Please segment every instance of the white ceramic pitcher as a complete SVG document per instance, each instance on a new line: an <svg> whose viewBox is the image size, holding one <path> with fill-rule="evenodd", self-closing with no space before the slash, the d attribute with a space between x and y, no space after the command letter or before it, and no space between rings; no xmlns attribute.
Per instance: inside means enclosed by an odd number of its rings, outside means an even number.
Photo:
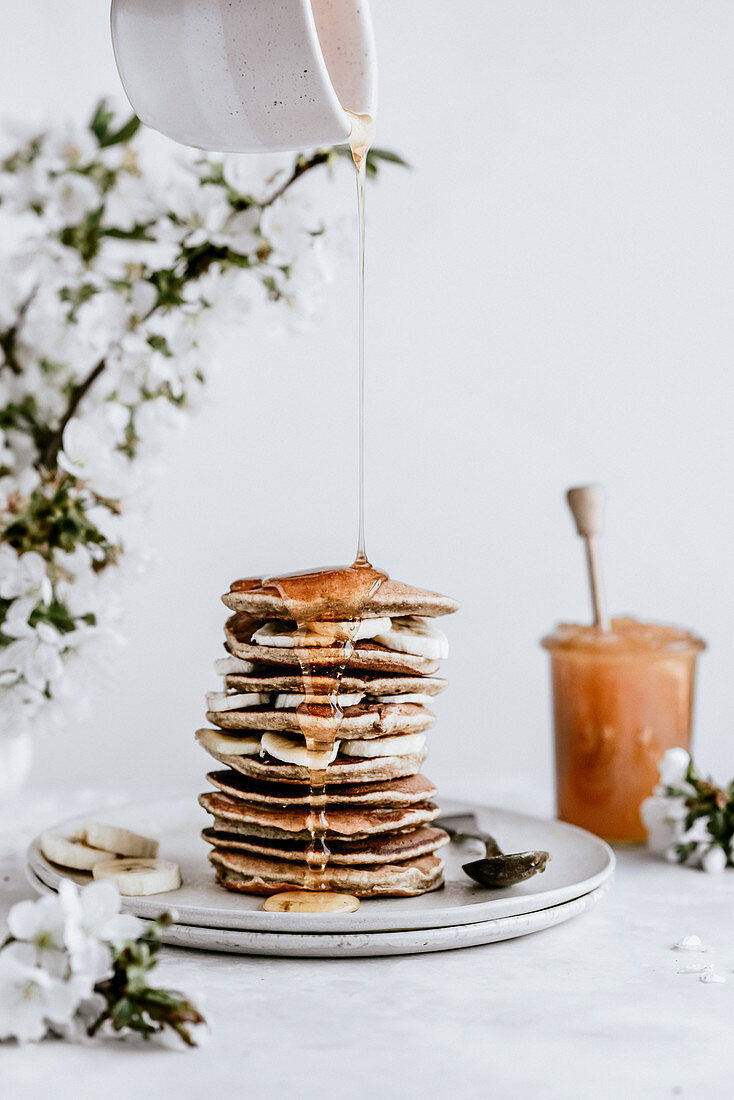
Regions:
<svg viewBox="0 0 734 1100"><path fill-rule="evenodd" d="M226 152L284 151L345 142L351 129L344 110L375 116L376 106L376 65L373 33L367 0L112 0L111 25L115 57L122 82L131 104L143 122L179 142L204 149Z"/></svg>

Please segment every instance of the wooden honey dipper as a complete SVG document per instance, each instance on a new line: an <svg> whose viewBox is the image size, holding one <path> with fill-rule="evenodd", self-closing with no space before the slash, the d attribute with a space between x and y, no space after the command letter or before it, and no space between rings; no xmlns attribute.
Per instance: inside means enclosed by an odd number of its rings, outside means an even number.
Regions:
<svg viewBox="0 0 734 1100"><path fill-rule="evenodd" d="M578 534L584 540L594 615L594 625L607 633L610 629L610 622L606 608L601 577L600 564L596 539L603 532L605 497L604 488L598 484L571 488L567 491L566 498L574 519Z"/></svg>

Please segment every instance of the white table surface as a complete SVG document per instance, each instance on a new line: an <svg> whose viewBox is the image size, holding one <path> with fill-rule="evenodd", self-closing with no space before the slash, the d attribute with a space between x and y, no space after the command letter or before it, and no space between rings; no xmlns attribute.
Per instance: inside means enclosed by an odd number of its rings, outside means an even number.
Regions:
<svg viewBox="0 0 734 1100"><path fill-rule="evenodd" d="M111 1040L85 1047L55 1041L24 1048L4 1043L0 1049L0 1095L4 1100L88 1098L257 1098L284 1095L302 1100L470 1097L526 1098L657 1097L723 1097L734 1094L730 1055L734 1009L734 869L716 877L655 861L640 850L618 850L618 870L612 892L592 912L561 926L521 939L458 951L399 958L340 960L253 958L164 949L153 983L181 988L204 1008L212 1030L207 1044L196 1051L178 1053L155 1045ZM23 875L25 846L39 829L75 812L129 799L132 792L27 793L20 805L0 811L0 923L13 902L33 894ZM507 784L495 791L495 803L538 813L538 799ZM712 962L727 982L708 985L678 969L695 961ZM713 949L706 955L676 953L670 946L686 934L696 934Z"/></svg>

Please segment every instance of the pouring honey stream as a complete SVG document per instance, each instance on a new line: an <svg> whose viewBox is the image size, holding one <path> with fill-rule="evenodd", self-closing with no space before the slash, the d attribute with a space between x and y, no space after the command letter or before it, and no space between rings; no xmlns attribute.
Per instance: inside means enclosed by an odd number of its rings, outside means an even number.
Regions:
<svg viewBox="0 0 734 1100"><path fill-rule="evenodd" d="M355 911L360 901L351 895L341 895L342 902L338 905L327 874L330 853L328 845L327 770L344 717L339 697L341 683L355 648L360 616L359 612L388 576L371 566L366 553L364 510L365 434L364 430L365 408L364 302L365 274L365 192L367 153L374 139L375 125L372 117L345 111L351 121L350 146L356 170L358 211L359 328L358 333L358 503L359 519L357 549L354 563L348 567L267 579L263 584L276 590L285 603L297 625L296 643L304 686L304 698L295 711L309 753L314 753L314 765L309 767L309 811L307 821L309 840L306 851L307 874L303 890L277 893L265 900L264 908L271 911L331 912L337 909ZM355 619L333 625L300 620L296 609L299 602L311 595L319 595L336 582L349 597ZM297 642L312 633L325 633L325 642L336 649L336 661L326 669L309 659L310 648ZM314 692L314 678L318 674L320 691ZM326 677L328 690L323 690Z"/></svg>

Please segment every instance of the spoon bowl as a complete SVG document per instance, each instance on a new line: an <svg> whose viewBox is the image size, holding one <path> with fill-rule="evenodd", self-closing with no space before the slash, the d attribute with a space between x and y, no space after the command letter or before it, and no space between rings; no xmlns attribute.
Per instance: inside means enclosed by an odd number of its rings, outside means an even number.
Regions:
<svg viewBox="0 0 734 1100"><path fill-rule="evenodd" d="M536 874L544 871L551 855L546 851L539 850L513 854L498 855L476 860L463 865L464 872L480 885L490 888L503 888L513 886L530 878Z"/></svg>
<svg viewBox="0 0 734 1100"><path fill-rule="evenodd" d="M505 855L494 837L480 828L473 812L442 817L435 824L446 831L453 842L461 845L467 843L479 843L485 847L485 857L463 864L463 871L480 885L490 888L504 888L516 885L545 870L546 864L551 857L548 851L538 850Z"/></svg>

